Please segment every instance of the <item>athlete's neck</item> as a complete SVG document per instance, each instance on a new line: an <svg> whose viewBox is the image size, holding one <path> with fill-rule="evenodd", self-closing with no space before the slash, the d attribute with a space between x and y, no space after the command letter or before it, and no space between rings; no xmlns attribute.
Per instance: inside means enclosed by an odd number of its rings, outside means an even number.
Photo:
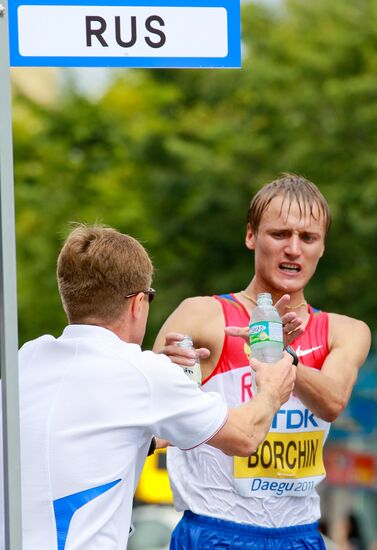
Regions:
<svg viewBox="0 0 377 550"><path fill-rule="evenodd" d="M308 309L307 302L302 291L300 292L290 294L291 293L278 292L274 289L264 287L264 288L258 285L254 277L247 287L243 290L239 294L251 304L256 305L257 295L262 292L269 292L272 296L272 300L274 304L285 294L289 294L290 297L290 301L286 307L287 311L292 310L297 311L307 311Z"/></svg>

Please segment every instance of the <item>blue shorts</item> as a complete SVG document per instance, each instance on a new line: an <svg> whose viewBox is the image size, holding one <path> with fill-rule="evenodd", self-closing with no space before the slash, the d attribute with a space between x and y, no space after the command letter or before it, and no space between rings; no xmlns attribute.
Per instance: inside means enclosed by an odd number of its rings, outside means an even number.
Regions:
<svg viewBox="0 0 377 550"><path fill-rule="evenodd" d="M325 544L318 530L317 522L311 524L281 528L266 528L237 523L194 514L189 511L185 511L184 516L177 525L173 532L169 550L325 550Z"/></svg>

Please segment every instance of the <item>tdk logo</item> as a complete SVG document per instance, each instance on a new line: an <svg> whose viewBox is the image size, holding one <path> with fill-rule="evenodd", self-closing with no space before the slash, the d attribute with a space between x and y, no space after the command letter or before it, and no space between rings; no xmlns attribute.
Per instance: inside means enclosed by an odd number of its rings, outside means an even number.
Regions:
<svg viewBox="0 0 377 550"><path fill-rule="evenodd" d="M316 420L314 414L307 409L302 410L298 409L288 410L280 409L276 414L273 420L271 428L275 429L279 426L279 429L295 429L311 427L318 427L319 425ZM285 421L285 425L282 426L282 422Z"/></svg>

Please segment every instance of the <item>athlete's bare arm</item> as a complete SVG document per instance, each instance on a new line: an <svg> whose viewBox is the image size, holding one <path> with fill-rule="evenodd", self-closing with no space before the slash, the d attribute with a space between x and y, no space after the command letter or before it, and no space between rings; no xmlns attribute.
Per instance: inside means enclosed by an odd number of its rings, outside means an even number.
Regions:
<svg viewBox="0 0 377 550"><path fill-rule="evenodd" d="M358 374L358 370L365 360L369 350L371 341L370 330L364 322L341 315L335 314L329 314L329 354L320 371L298 364L295 392L302 401L316 416L330 422L334 421L345 408L349 399Z"/></svg>
<svg viewBox="0 0 377 550"><path fill-rule="evenodd" d="M203 379L207 378L214 370L220 358L224 342L224 332L232 336L242 336L248 343L249 337L249 327L225 327L224 317L220 303L212 297L196 297L185 299L169 317L160 330L154 344L153 351L168 355L173 362L182 366L193 366L195 353L191 351L192 359L189 359L190 351L175 346L176 341L182 338L182 334L188 334L192 337L196 352L199 355ZM283 295L279 301L275 304L283 320L284 340L285 346L303 333L304 327L301 319L293 312L284 313L285 307L289 301L289 295Z"/></svg>
<svg viewBox="0 0 377 550"><path fill-rule="evenodd" d="M192 337L195 348L199 351L202 374L203 379L207 377L211 374L219 360L224 340L224 322L221 305L215 298L208 297L199 297L189 298L183 301L164 323L158 334L152 350L158 353L162 352L169 356L172 361L181 365L193 365L193 360L187 359L189 352L175 346L173 342L177 340L174 333L187 334Z"/></svg>

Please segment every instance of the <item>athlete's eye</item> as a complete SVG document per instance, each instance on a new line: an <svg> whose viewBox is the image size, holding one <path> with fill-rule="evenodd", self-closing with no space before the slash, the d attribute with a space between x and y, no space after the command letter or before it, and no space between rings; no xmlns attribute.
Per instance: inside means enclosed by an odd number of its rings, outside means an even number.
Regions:
<svg viewBox="0 0 377 550"><path fill-rule="evenodd" d="M309 243L313 242L317 240L317 237L315 235L309 234L305 234L302 236L302 240L308 243Z"/></svg>

